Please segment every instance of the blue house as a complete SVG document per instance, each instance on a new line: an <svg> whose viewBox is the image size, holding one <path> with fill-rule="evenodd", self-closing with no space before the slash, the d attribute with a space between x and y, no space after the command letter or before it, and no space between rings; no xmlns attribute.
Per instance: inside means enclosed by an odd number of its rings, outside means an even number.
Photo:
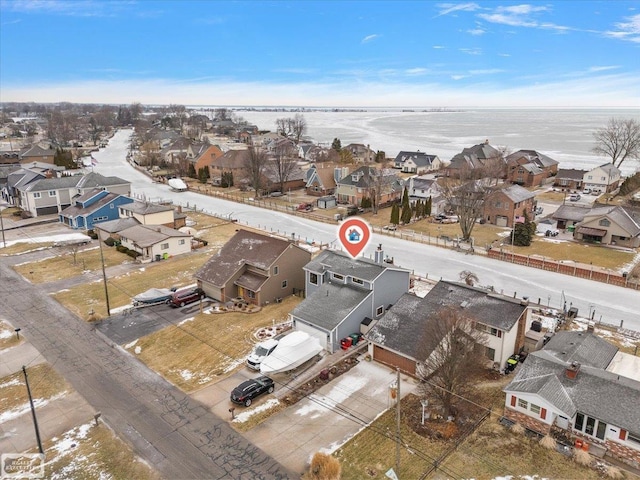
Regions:
<svg viewBox="0 0 640 480"><path fill-rule="evenodd" d="M367 319L378 320L410 288L410 271L383 263L384 253L379 247L375 254L375 261L363 258L353 259L340 252L328 250L323 251L304 267L305 275L305 299L289 314L295 330L306 332L319 339L321 345L331 354L340 348L340 340L348 335L359 332L361 323Z"/></svg>
<svg viewBox="0 0 640 480"><path fill-rule="evenodd" d="M119 218L119 206L133 202L133 199L116 193L112 193L101 189L94 189L74 199L73 204L63 210L59 215L60 222L74 229L92 229L96 223L112 220Z"/></svg>

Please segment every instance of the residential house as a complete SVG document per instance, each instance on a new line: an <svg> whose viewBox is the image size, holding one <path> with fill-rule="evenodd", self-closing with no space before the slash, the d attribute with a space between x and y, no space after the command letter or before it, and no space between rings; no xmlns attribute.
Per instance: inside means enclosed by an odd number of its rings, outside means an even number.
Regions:
<svg viewBox="0 0 640 480"><path fill-rule="evenodd" d="M155 127L148 132L147 136L150 140L156 147L160 151L170 145L175 141L182 137L179 133L171 129L167 130Z"/></svg>
<svg viewBox="0 0 640 480"><path fill-rule="evenodd" d="M376 320L405 293L410 289L410 271L383 263L384 253L379 246L374 260L362 258L354 259L340 252L325 250L304 266L305 284L305 299L290 314L294 329L306 332L319 339L323 348L332 353L340 348L340 340L353 333L360 332L360 324L367 318Z"/></svg>
<svg viewBox="0 0 640 480"><path fill-rule="evenodd" d="M239 297L252 304L261 305L279 301L283 298L302 290L305 286L303 267L311 259L311 253L292 242L273 236L241 229L211 258L194 274L199 287L203 289L210 298L223 302Z"/></svg>
<svg viewBox="0 0 640 480"><path fill-rule="evenodd" d="M278 167L276 163L272 161L268 162L264 171L262 183L263 191L269 193L279 191L283 193L304 188L305 184L306 173L302 168L297 165L287 165L285 159L281 173L278 173ZM284 177L281 185L280 176Z"/></svg>
<svg viewBox="0 0 640 480"><path fill-rule="evenodd" d="M525 362L520 365L512 382L504 388L505 396L504 417L543 435L547 434L574 437L587 444L588 449L610 456L636 467L640 464L640 358L619 351L617 347L594 335L591 326L587 332L565 331L557 332L541 350L529 354Z"/></svg>
<svg viewBox="0 0 640 480"><path fill-rule="evenodd" d="M399 169L404 173L414 173L421 175L430 171L439 170L442 166L441 160L435 155L429 155L419 151L416 152L400 151L394 160L394 168Z"/></svg>
<svg viewBox="0 0 640 480"><path fill-rule="evenodd" d="M583 185L586 190L587 188L600 193L611 192L617 189L621 181L621 171L611 163L605 163L585 173L583 177Z"/></svg>
<svg viewBox="0 0 640 480"><path fill-rule="evenodd" d="M421 363L424 363L442 339L432 338L430 322L438 321L439 314L446 308L454 308L475 323L475 327L485 333L486 339L482 349L488 365L503 369L508 358L524 346L524 336L531 323L530 312L527 306L528 302L464 284L440 280L423 298L410 294L404 294L372 328L365 336L370 341L369 352L374 360L398 368L407 373L415 376Z"/></svg>
<svg viewBox="0 0 640 480"><path fill-rule="evenodd" d="M185 137L179 137L166 146L160 150L160 157L164 162L169 163L177 163L187 157L187 153L188 149L191 144L191 140Z"/></svg>
<svg viewBox="0 0 640 480"><path fill-rule="evenodd" d="M120 240L120 232L134 226L140 225L140 222L136 218L132 217L124 218L120 217L116 219L100 222L94 225L94 230L97 234L100 240L103 241L110 237L116 240Z"/></svg>
<svg viewBox="0 0 640 480"><path fill-rule="evenodd" d="M511 185L509 186L504 186L489 193L485 200L483 217L488 223L503 227L513 228L515 222L522 221L526 214L531 221L535 216L534 212L536 203L534 199L534 194L526 189L518 185Z"/></svg>
<svg viewBox="0 0 640 480"><path fill-rule="evenodd" d="M600 243L606 245L616 245L631 248L636 248L640 246L640 223L621 206L605 206L594 208L584 215L584 219L575 225L574 238L584 241Z"/></svg>
<svg viewBox="0 0 640 480"><path fill-rule="evenodd" d="M349 174L349 167L344 166L340 167L332 163L327 162L312 164L306 172L306 179L305 190L308 195L323 197L324 196L332 195L336 191L337 182Z"/></svg>
<svg viewBox="0 0 640 480"><path fill-rule="evenodd" d="M587 172L586 170L574 169L561 169L557 172L554 183L554 187L559 187L563 190L574 191L582 189L584 176Z"/></svg>
<svg viewBox="0 0 640 480"><path fill-rule="evenodd" d="M102 189L126 196L130 196L130 182L115 176L107 177L95 172L87 174L57 178L47 178L37 180L16 188L20 195L19 200L19 206L24 210L29 212L33 217L50 214L57 214L72 204L75 197L96 188Z"/></svg>
<svg viewBox="0 0 640 480"><path fill-rule="evenodd" d="M3 187L2 196L9 204L17 206L20 205L20 193L19 189L24 187L30 183L49 177L46 173L27 168L20 168L7 175L6 185Z"/></svg>
<svg viewBox="0 0 640 480"><path fill-rule="evenodd" d="M147 202L135 201L125 205L120 205L118 214L120 218L134 218L142 225L163 225L169 228L179 229L186 225L186 216L181 211L179 206L177 211L171 206Z"/></svg>
<svg viewBox="0 0 640 480"><path fill-rule="evenodd" d="M247 176L247 167L249 160L249 152L246 148L242 150L229 150L219 157L212 160L210 164L210 176L214 185L218 185L221 183L222 175L225 173L230 173L233 175L234 185L240 186Z"/></svg>
<svg viewBox="0 0 640 480"><path fill-rule="evenodd" d="M73 199L74 204L62 210L59 215L60 222L74 229L84 229L89 230L93 228L96 223L113 220L119 218L119 214L118 207L132 203L133 199L116 193L112 193L102 189L93 189Z"/></svg>
<svg viewBox="0 0 640 480"><path fill-rule="evenodd" d="M559 162L545 155L533 150L520 150L507 156L505 159L507 166L507 180L513 183L527 187L537 186L541 186L547 178L551 177L558 172L558 166Z"/></svg>
<svg viewBox="0 0 640 480"><path fill-rule="evenodd" d="M414 204L417 200L426 201L430 198L432 203L431 215L445 213L447 206L447 202L436 179L430 178L426 176L415 176L408 179L408 191L410 203Z"/></svg>
<svg viewBox="0 0 640 480"><path fill-rule="evenodd" d="M189 152L187 158L194 163L195 173L199 172L203 168L209 169L209 173L211 176L211 166L214 160L223 156L223 153L219 146L206 143L199 144L199 148L193 150L193 157Z"/></svg>
<svg viewBox="0 0 640 480"><path fill-rule="evenodd" d="M338 203L360 206L364 197L372 199L379 190L379 206L384 206L401 199L403 193L404 181L397 176L391 169L380 169L370 166L362 166L339 180L336 187L336 195Z"/></svg>
<svg viewBox="0 0 640 480"><path fill-rule="evenodd" d="M369 147L370 146L358 143L352 143L342 148L346 151L350 153L352 158L355 163L373 163L376 158L376 152Z"/></svg>
<svg viewBox="0 0 640 480"><path fill-rule="evenodd" d="M157 261L178 255L191 252L191 245L192 235L161 225L135 225L118 232L120 239L122 245L141 254L138 260L145 262Z"/></svg>
<svg viewBox="0 0 640 480"><path fill-rule="evenodd" d="M574 228L578 223L582 222L586 214L590 212L591 208L589 207L567 204L563 204L553 213L552 218L557 221L557 228L560 229Z"/></svg>
<svg viewBox="0 0 640 480"><path fill-rule="evenodd" d="M478 144L468 148L464 148L462 152L455 155L444 169L446 176L457 178L461 176L462 172L466 170L479 170L494 162L504 166L504 161L502 153L497 149L490 145L488 139L484 143Z"/></svg>
<svg viewBox="0 0 640 480"><path fill-rule="evenodd" d="M19 160L21 164L27 164L35 162L44 163L52 165L54 164L55 150L50 148L46 150L38 145L32 145L27 147L20 151L19 156Z"/></svg>

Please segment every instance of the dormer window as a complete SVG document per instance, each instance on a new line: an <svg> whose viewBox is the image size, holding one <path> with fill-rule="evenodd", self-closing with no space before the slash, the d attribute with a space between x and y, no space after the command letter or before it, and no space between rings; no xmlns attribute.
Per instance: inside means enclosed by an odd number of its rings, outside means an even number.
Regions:
<svg viewBox="0 0 640 480"><path fill-rule="evenodd" d="M608 219L604 218L606 219L602 219L599 221L599 225L602 226L607 227L611 225L611 223Z"/></svg>

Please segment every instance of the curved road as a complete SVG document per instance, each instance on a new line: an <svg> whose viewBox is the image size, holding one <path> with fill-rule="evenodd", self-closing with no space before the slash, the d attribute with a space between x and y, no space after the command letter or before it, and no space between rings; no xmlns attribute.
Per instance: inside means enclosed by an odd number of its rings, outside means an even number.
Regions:
<svg viewBox="0 0 640 480"><path fill-rule="evenodd" d="M461 270L472 270L479 278L482 285L490 285L508 295L527 296L533 301L540 299L542 304L561 309L565 300L567 308L572 305L578 307L580 316L586 316L595 311L594 319L618 325L622 319L625 328L640 330L640 292L588 280L489 259L478 255L469 255L451 250L411 242L387 236L374 234L366 254L372 256L376 245L382 243L386 254L394 258L395 265L411 269L418 275L456 280ZM149 178L125 162L131 130L120 130L113 136L107 148L93 154L98 161L96 171L105 175L116 175L131 181L134 195L151 200L170 199L176 204L195 206L208 212L228 216L248 225L264 227L283 233L330 244L336 240L337 227L281 213L198 194L193 192L174 192L166 185L153 183Z"/></svg>
<svg viewBox="0 0 640 480"><path fill-rule="evenodd" d="M24 334L54 368L68 380L72 385L117 433L134 447L134 451L156 469L162 477L173 480L178 479L286 479L298 477L249 442L204 406L191 398L153 372L132 356L100 335L91 325L79 319L35 286L26 281L3 262L0 266L0 317L6 318Z"/></svg>

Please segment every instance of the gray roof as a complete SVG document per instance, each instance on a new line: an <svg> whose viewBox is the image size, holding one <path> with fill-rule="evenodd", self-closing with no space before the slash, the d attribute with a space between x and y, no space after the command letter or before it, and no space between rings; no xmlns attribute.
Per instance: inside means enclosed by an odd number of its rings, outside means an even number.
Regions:
<svg viewBox="0 0 640 480"><path fill-rule="evenodd" d="M51 156L55 155L55 150L51 149L45 149L37 145L32 145L27 147L20 152L20 158L28 157L32 157Z"/></svg>
<svg viewBox="0 0 640 480"><path fill-rule="evenodd" d="M241 229L223 245L221 249L204 264L195 275L197 279L219 286L224 285L232 275L245 265L251 265L266 271L285 251L292 244L286 240L246 230Z"/></svg>
<svg viewBox="0 0 640 480"><path fill-rule="evenodd" d="M359 305L369 296L374 292L346 285L338 285L331 283L323 283L315 292L309 296L294 309L290 314L327 331L331 331L335 328Z"/></svg>
<svg viewBox="0 0 640 480"><path fill-rule="evenodd" d="M136 225L140 225L139 221L133 217L129 217L125 218L120 218L113 220L108 221L100 222L96 224L96 228L105 231L109 233L118 233Z"/></svg>
<svg viewBox="0 0 640 480"><path fill-rule="evenodd" d="M598 168L610 173L612 172L616 172L620 173L620 169L616 167L613 163L608 162L608 163L603 164L591 170L592 171Z"/></svg>
<svg viewBox="0 0 640 480"><path fill-rule="evenodd" d="M429 155L425 153L421 152L414 152L402 151L397 154L394 160L395 163L404 163L409 160L411 160L418 166L430 166L437 157L434 155Z"/></svg>
<svg viewBox="0 0 640 480"><path fill-rule="evenodd" d="M521 202L529 199L534 198L534 194L525 188L519 185L510 185L509 187L503 188L499 190L515 203Z"/></svg>
<svg viewBox="0 0 640 480"><path fill-rule="evenodd" d="M111 186L120 185L130 185L129 181L114 176L106 177L96 172L93 172L83 175L70 176L58 178L49 178L40 180L29 185L25 190L34 192L39 191L55 190L75 187L79 189L84 189Z"/></svg>
<svg viewBox="0 0 640 480"><path fill-rule="evenodd" d="M570 221L579 222L583 220L585 215L591 210L589 207L578 206L565 204L560 206L554 213L552 216L553 219L569 220Z"/></svg>
<svg viewBox="0 0 640 480"><path fill-rule="evenodd" d="M402 187L403 184L401 179L391 169L384 169L381 171L374 167L368 166L362 166L344 177L339 182L340 184L347 185L353 185L362 188L367 188L372 184L375 177L377 182L377 176L381 174L382 175L381 182L384 186L391 186L391 188L395 190ZM356 179L354 182L354 176Z"/></svg>
<svg viewBox="0 0 640 480"><path fill-rule="evenodd" d="M82 203L103 191L104 190L94 189L74 199L74 204L73 204L61 211L61 215L69 218L88 215L121 196L120 194L112 193L107 193L104 197L85 207L80 206Z"/></svg>
<svg viewBox="0 0 640 480"><path fill-rule="evenodd" d="M423 299L409 294L403 295L389 310L367 335L371 341L401 353L415 359L425 358L435 347L434 340L427 336L425 327L442 309L450 307L459 307L465 314L479 323L505 331L510 331L516 324L527 308L516 299L459 283L440 280Z"/></svg>
<svg viewBox="0 0 640 480"><path fill-rule="evenodd" d="M465 163L471 168L478 168L484 165L484 160L495 158L500 158L501 154L498 150L490 145L489 146L488 139L486 142L472 146L473 147L464 148L462 152L455 155L452 157L449 168L462 168Z"/></svg>
<svg viewBox="0 0 640 480"><path fill-rule="evenodd" d="M585 215L585 221L592 221L594 216L596 218L601 217L605 217L622 228L629 233L629 236L634 237L640 235L640 226L628 212L622 206L606 206L602 207L598 207L594 208Z"/></svg>
<svg viewBox="0 0 640 480"><path fill-rule="evenodd" d="M563 362L570 363L575 361L583 365L604 369L608 366L618 350L616 346L599 337L592 334L581 332L560 331L556 333L546 345L544 350L558 359Z"/></svg>
<svg viewBox="0 0 640 480"><path fill-rule="evenodd" d="M171 211L174 209L170 206L151 203L136 201L133 202L125 205L121 205L119 208L139 214L143 215L147 214L151 214L161 212Z"/></svg>
<svg viewBox="0 0 640 480"><path fill-rule="evenodd" d="M556 175L556 179L568 179L573 180L582 181L584 176L588 172L587 170L571 169L559 169Z"/></svg>
<svg viewBox="0 0 640 480"><path fill-rule="evenodd" d="M507 162L512 159L518 159L523 157L540 168L551 167L558 164L559 162L549 157L534 150L528 150L522 149L513 153L506 157Z"/></svg>
<svg viewBox="0 0 640 480"><path fill-rule="evenodd" d="M571 418L578 411L610 424L623 428L636 435L640 435L640 382L636 381L588 364L581 365L575 379L568 379L565 374L566 368L572 363L558 359L557 352L548 351L548 346L552 344L554 336L544 349L530 354L520 368L513 381L504 388L506 392L520 392L537 394ZM558 346L572 346L575 351L584 353L573 357L589 361L589 354L599 360L591 363L604 363L609 356L611 348L605 345L606 341L595 337L592 333L572 332L561 332L569 334ZM567 345L567 340L575 340L575 345ZM601 347L606 353L598 352Z"/></svg>
<svg viewBox="0 0 640 480"><path fill-rule="evenodd" d="M362 258L354 259L342 253L330 250L325 250L315 257L315 258L305 265L304 269L321 275L326 271L352 277L358 278L367 281L373 281L383 273L387 267L370 260Z"/></svg>
<svg viewBox="0 0 640 480"><path fill-rule="evenodd" d="M149 247L157 244L171 237L191 237L191 235L160 225L136 225L119 232L120 235L132 241L140 247Z"/></svg>

